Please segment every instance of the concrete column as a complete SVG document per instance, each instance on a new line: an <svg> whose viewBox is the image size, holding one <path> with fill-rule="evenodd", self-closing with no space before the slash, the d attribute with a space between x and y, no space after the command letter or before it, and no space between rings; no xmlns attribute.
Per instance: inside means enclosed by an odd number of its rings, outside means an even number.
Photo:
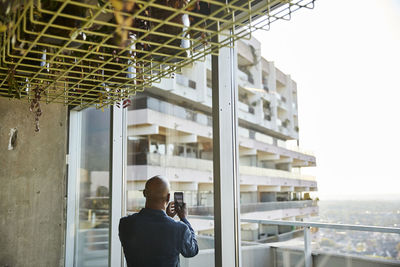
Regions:
<svg viewBox="0 0 400 267"><path fill-rule="evenodd" d="M277 127L276 120L278 117L277 105L276 90L276 72L275 67L273 62L268 62L269 66L270 73L269 73L267 85L268 86L271 98L271 114L272 112L271 121L271 128L277 131Z"/></svg>
<svg viewBox="0 0 400 267"><path fill-rule="evenodd" d="M41 103L42 113L40 120L40 132L35 132L34 116L29 110L28 102L1 98L0 103L0 179L1 183L0 192L0 266L63 266L64 260L66 217L66 180L67 106ZM17 129L16 144L10 151L8 147L10 129Z"/></svg>
<svg viewBox="0 0 400 267"><path fill-rule="evenodd" d="M286 88L285 93L286 91L286 96L285 96L287 100L288 118L290 119L289 132L290 136L296 136L294 128L294 118L293 99L293 82L290 75L286 75Z"/></svg>

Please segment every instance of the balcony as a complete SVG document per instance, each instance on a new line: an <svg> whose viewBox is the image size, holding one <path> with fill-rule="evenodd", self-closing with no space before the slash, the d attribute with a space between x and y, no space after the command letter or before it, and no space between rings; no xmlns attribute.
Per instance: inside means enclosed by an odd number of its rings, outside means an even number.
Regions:
<svg viewBox="0 0 400 267"><path fill-rule="evenodd" d="M310 207L317 207L317 202L310 200L304 200L302 201L289 201L273 202L269 202L249 203L240 205L240 211L242 214L249 213L258 212L273 211L287 209L298 209ZM199 216L213 215L214 212L213 207L201 206L196 206L192 207L189 207L189 214L192 215L201 215Z"/></svg>
<svg viewBox="0 0 400 267"><path fill-rule="evenodd" d="M277 99L277 108L281 110L281 112L285 112L289 110L288 109L286 102L284 102L284 100L286 101L286 98L280 97L282 98Z"/></svg>
<svg viewBox="0 0 400 267"><path fill-rule="evenodd" d="M316 182L316 178L313 176L309 175L305 175L297 173L280 170L264 168L249 166L240 166L240 172L242 175L261 176L274 177L281 178L294 179L310 181Z"/></svg>
<svg viewBox="0 0 400 267"><path fill-rule="evenodd" d="M289 201L267 202L255 203L241 204L241 213L246 213L257 212L274 210L285 209L297 209L309 207L315 207L317 206L317 202L312 200L302 200L298 201Z"/></svg>
<svg viewBox="0 0 400 267"><path fill-rule="evenodd" d="M213 170L213 164L212 160L208 160L196 158L188 158L179 156L175 156L155 154L150 154L150 152L147 156L147 165L154 165L164 167L184 168L193 169L210 172L214 171Z"/></svg>
<svg viewBox="0 0 400 267"><path fill-rule="evenodd" d="M400 228L386 227L379 227L355 225L332 224L294 221L264 220L251 220L241 219L241 223L258 223L277 226L282 225L297 227L296 234L291 236L297 238L288 242L272 242L268 243L254 242L246 242L242 241L242 266L258 266L267 267L271 266L282 267L343 267L349 266L356 267L391 267L400 266L400 261L396 260L389 260L376 257L354 254L346 254L335 252L328 252L319 247L319 244L313 240L316 234L312 234L310 229L325 229L345 231L355 231L391 234L400 234ZM189 259L181 257L181 266L186 267L209 266L214 266L214 253L213 238L199 235L198 240L201 245L200 253L197 257ZM193 218L199 218L211 220L213 216L189 216ZM298 236L302 237L303 242Z"/></svg>
<svg viewBox="0 0 400 267"><path fill-rule="evenodd" d="M179 156L157 154L147 153L141 153L136 156L135 164L142 165L159 166L164 168L168 167L190 169L195 169L200 171L213 172L213 164L212 160L209 160L197 158L191 158ZM280 170L272 169L250 166L240 166L240 174L250 176L260 176L282 178L302 180L316 182L316 177L309 175L305 175L297 173Z"/></svg>
<svg viewBox="0 0 400 267"><path fill-rule="evenodd" d="M284 148L288 149L292 151L296 151L296 152L311 156L315 157L315 153L312 151L304 149L296 145L290 144L292 145L288 145L284 142L278 142L278 146ZM298 128L297 126L297 130L298 132Z"/></svg>
<svg viewBox="0 0 400 267"><path fill-rule="evenodd" d="M181 85L186 88L196 89L196 82L183 75L179 74L177 74L175 75L176 83L180 85Z"/></svg>
<svg viewBox="0 0 400 267"><path fill-rule="evenodd" d="M135 124L149 124L150 117L148 116L163 118L159 125L168 125L167 121L174 121L180 125L189 125L185 122L178 119L182 119L191 121L208 126L212 126L212 117L204 113L163 101L152 97L147 96L145 97L137 97L133 102L129 109L133 112L136 111L136 115L129 115L129 117L138 117L135 120ZM275 119L271 115L262 118L265 119L261 124L253 106L240 101L238 101L238 116L240 125L252 125L252 127L256 127L259 133L266 133L269 135L278 133L285 136L281 138L288 138L289 131L282 127L282 121L277 118L277 123L279 131L273 129L272 122L266 119ZM158 112L161 114L156 115L152 112L138 112L142 109L150 109ZM185 126L186 132L198 132L193 130L197 127L191 127L187 130ZM207 95L212 96L212 89L207 87ZM203 137L210 137L210 134ZM144 121L147 116L148 120ZM130 121L129 125L133 125Z"/></svg>
<svg viewBox="0 0 400 267"><path fill-rule="evenodd" d="M133 164L127 166L127 176L130 181L138 181L145 180L145 177L150 177L158 174L167 175L171 182L187 182L212 183L213 164L211 160L196 158L190 158L178 156L149 153L141 153L134 156L134 159L128 158L128 164ZM240 184L263 185L273 185L276 190L285 192L285 190L292 191L312 191L316 190L317 184L315 177L286 171L248 166L240 166Z"/></svg>
<svg viewBox="0 0 400 267"><path fill-rule="evenodd" d="M388 260L364 256L335 253L331 253L314 248L309 251L308 258L309 260L306 265L305 259L306 259L304 250L289 244L285 245L285 242L275 242L266 244L254 242L242 242L242 266L261 266L265 267L274 266L281 267L304 266L323 267L339 267L343 266L364 267L392 267L399 266L400 262L395 260ZM86 257L80 260L81 264L85 263L88 266L96 266L107 263L107 245L108 231L100 229L85 230L84 234L79 235L87 240L85 242L85 248L81 248L87 250ZM214 238L201 235L197 236L200 249L199 254L193 258L180 258L182 267L193 267L214 266ZM400 229L392 228L384 229L383 230L394 233L400 234ZM371 231L381 230L381 227L370 227ZM93 250L93 246L105 246L97 250ZM323 225L329 229L332 225ZM310 247L316 246L312 242ZM333 225L337 227L342 225ZM276 221L272 223L280 223Z"/></svg>
<svg viewBox="0 0 400 267"><path fill-rule="evenodd" d="M270 72L269 62L266 59L262 57L261 60L262 72L266 74L267 76Z"/></svg>
<svg viewBox="0 0 400 267"><path fill-rule="evenodd" d="M160 127L176 130L184 134L193 134L197 136L212 139L212 120L211 116L160 100L150 97L143 97L135 100L130 108L128 125L131 130L144 125L154 125L157 129ZM238 129L240 138L239 143L241 147L254 149L265 152L293 158L296 162L297 166L315 166L315 156L307 151L296 148L292 151L284 146L281 149L272 144L271 136L265 134L261 131L253 132L256 134L250 135L248 128L239 127ZM239 119L250 121L255 121L255 117L251 112L250 106L239 101L239 106L238 111ZM281 120L277 117L276 122L279 127L283 129ZM134 130L131 134L135 134Z"/></svg>
<svg viewBox="0 0 400 267"><path fill-rule="evenodd" d="M238 101L238 110L241 111L246 112L244 113L249 113L254 115L254 108L251 106L240 101Z"/></svg>
<svg viewBox="0 0 400 267"><path fill-rule="evenodd" d="M165 115L171 115L175 117L183 119L188 120L205 125L211 126L212 125L211 121L211 117L203 113L194 111L190 109L163 101L152 97L144 97L140 98L136 98L130 109L133 110L145 109L147 108L152 110L157 111ZM208 92L212 94L212 90Z"/></svg>
<svg viewBox="0 0 400 267"><path fill-rule="evenodd" d="M254 84L254 80L252 76L246 73L239 69L237 69L237 73L239 81L239 85L241 85ZM245 85L244 87L246 87Z"/></svg>
<svg viewBox="0 0 400 267"><path fill-rule="evenodd" d="M254 63L254 57L252 51L251 46L249 43L242 40L241 40L236 43L237 47L237 48L238 57L240 57L242 62L245 62L246 64L250 64Z"/></svg>
<svg viewBox="0 0 400 267"><path fill-rule="evenodd" d="M304 262L304 253L301 249L291 248L282 248L273 244L243 244L241 252L242 258L242 266L246 266L269 267L273 266L280 267L301 267L305 266ZM346 255L335 253L331 253L316 251L311 254L313 264L312 267L345 267L349 266L356 267L399 267L399 261L394 261L381 259ZM184 267L193 267L214 266L214 249L204 249L199 251L199 255L194 258L180 258L181 266ZM202 238L198 239L201 243Z"/></svg>
<svg viewBox="0 0 400 267"><path fill-rule="evenodd" d="M285 84L286 86L286 76L282 71L277 68L276 69L276 79L280 84L284 86Z"/></svg>

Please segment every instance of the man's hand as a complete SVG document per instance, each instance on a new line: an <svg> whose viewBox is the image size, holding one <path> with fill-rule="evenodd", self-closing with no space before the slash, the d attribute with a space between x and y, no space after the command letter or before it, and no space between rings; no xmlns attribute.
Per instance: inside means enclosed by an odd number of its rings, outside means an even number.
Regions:
<svg viewBox="0 0 400 267"><path fill-rule="evenodd" d="M169 203L166 210L167 215L171 217L172 219L177 213L177 211L176 211L174 202L169 202Z"/></svg>
<svg viewBox="0 0 400 267"><path fill-rule="evenodd" d="M177 204L176 208L176 212L181 220L186 218L186 217L188 214L186 206L186 202L185 204L184 202L182 206L178 206Z"/></svg>

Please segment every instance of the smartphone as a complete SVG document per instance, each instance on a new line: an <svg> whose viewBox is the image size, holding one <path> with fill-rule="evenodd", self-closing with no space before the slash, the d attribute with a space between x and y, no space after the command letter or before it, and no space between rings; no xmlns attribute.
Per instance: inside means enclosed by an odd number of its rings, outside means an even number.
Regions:
<svg viewBox="0 0 400 267"><path fill-rule="evenodd" d="M175 192L174 195L174 203L177 207L178 206L182 207L184 202L183 196L183 192Z"/></svg>

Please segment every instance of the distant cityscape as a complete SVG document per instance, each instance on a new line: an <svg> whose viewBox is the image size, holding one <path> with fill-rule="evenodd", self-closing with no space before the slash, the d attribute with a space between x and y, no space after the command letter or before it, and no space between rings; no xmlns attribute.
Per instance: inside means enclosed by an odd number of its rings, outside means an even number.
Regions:
<svg viewBox="0 0 400 267"><path fill-rule="evenodd" d="M400 235L396 234L376 233L372 232L350 231L340 231L329 229L319 229L315 237L317 248L326 252L374 257L392 260L400 260ZM311 219L313 221L318 221L330 223L351 224L356 224L373 226L400 227L400 200L392 200L394 201L384 200L379 201L373 200L337 201L329 200L329 201L319 201L319 216Z"/></svg>

